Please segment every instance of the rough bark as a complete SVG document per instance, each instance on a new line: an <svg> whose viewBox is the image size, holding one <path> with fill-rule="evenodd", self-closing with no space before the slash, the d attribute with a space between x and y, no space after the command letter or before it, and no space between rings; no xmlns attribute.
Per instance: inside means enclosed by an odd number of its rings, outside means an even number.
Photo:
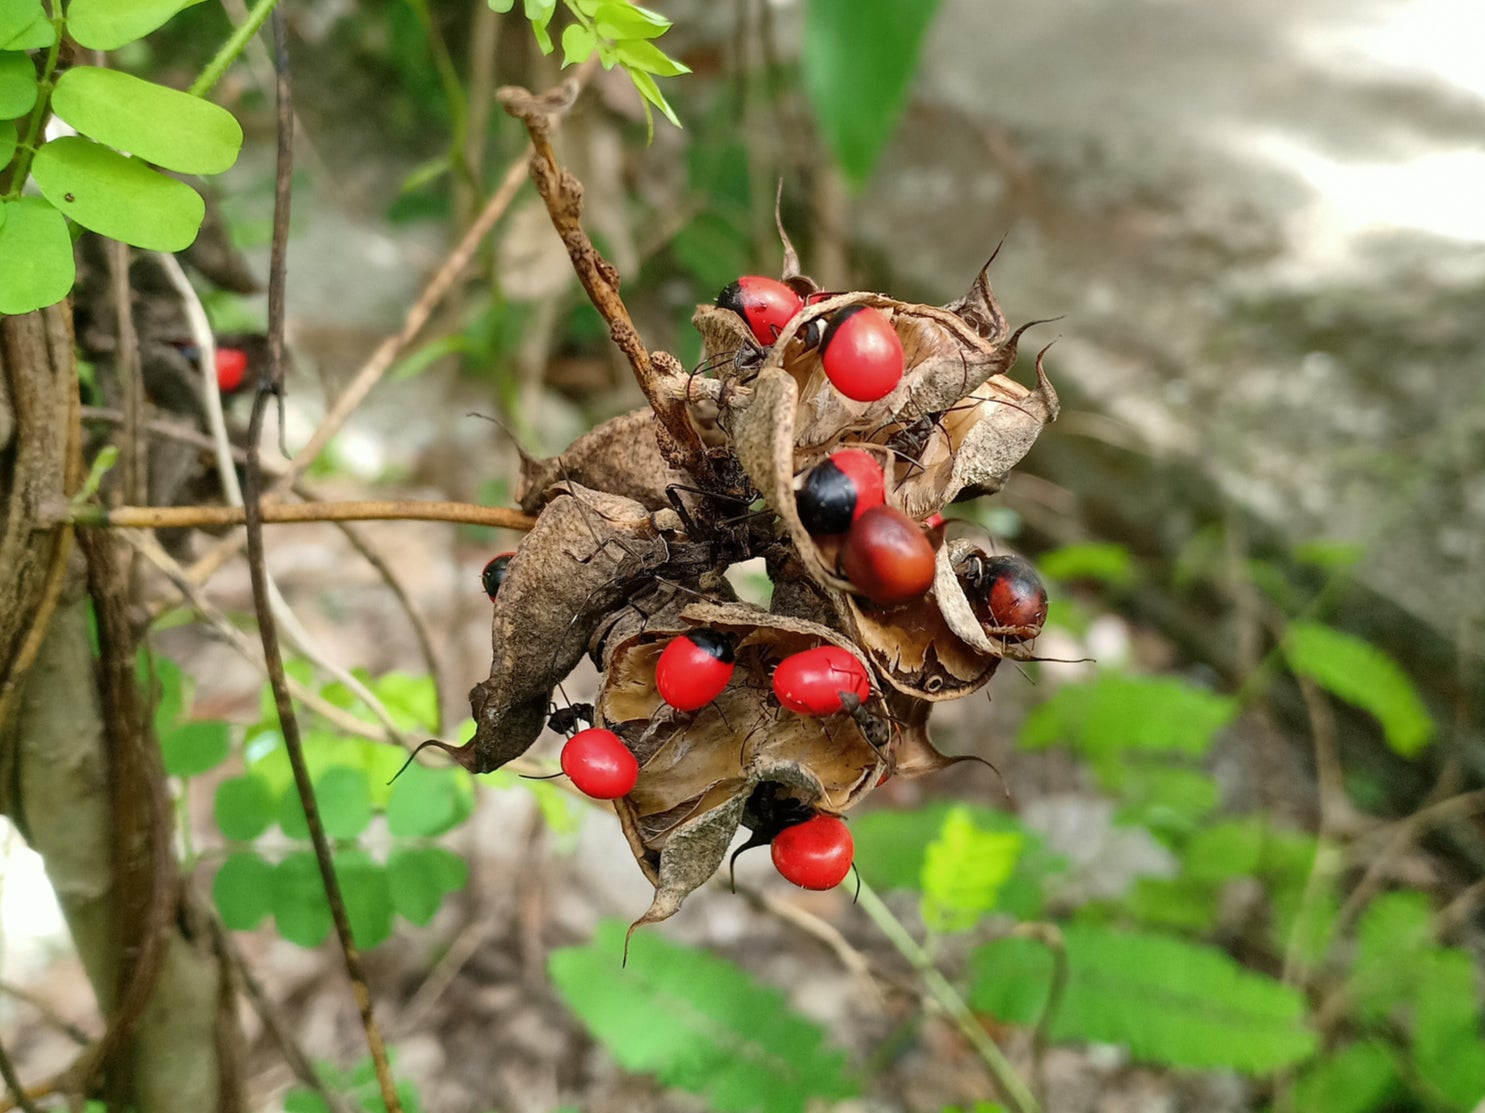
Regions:
<svg viewBox="0 0 1485 1113"><path fill-rule="evenodd" d="M0 435L0 787L0 807L43 858L103 1015L119 1037L84 1053L74 1074L59 1081L60 1088L86 1087L100 1074L110 1097L125 1099L142 1113L240 1110L235 1017L224 969L211 949L210 932L193 932L167 831L148 805L120 806L121 800L164 800L166 788L155 744L140 728L147 717L133 683L133 639L114 637L112 668L95 671L80 564L64 530L35 528L38 520L66 502L79 481L76 371L70 321L64 306L21 317L0 318L0 378L5 390ZM108 612L121 612L118 596L97 606L99 634L108 649ZM108 540L90 538L89 552L107 550Z"/></svg>

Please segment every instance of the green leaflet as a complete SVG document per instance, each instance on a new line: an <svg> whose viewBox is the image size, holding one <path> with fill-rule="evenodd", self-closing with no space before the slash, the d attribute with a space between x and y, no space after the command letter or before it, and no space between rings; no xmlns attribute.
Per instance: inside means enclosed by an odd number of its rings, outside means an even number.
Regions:
<svg viewBox="0 0 1485 1113"><path fill-rule="evenodd" d="M780 991L761 985L738 966L700 951L666 942L654 933L638 933L632 940L627 969L619 969L626 927L613 920L603 921L593 944L554 951L548 972L564 1000L626 1070L654 1073L663 1083L701 1095L720 1113L801 1113L819 1099L840 1099L855 1093L841 1054L824 1045L822 1030L789 1009Z"/></svg>
<svg viewBox="0 0 1485 1113"><path fill-rule="evenodd" d="M11 119L28 113L34 105L38 91L36 68L30 56L18 53L0 53L0 119ZM9 159L0 159L1 164Z"/></svg>
<svg viewBox="0 0 1485 1113"><path fill-rule="evenodd" d="M38 19L45 20L45 15L39 0L0 0L0 48L9 49L27 49L27 47L11 46L11 40L28 31Z"/></svg>
<svg viewBox="0 0 1485 1113"><path fill-rule="evenodd" d="M1435 726L1410 679L1392 658L1368 643L1322 624L1295 624L1287 631L1283 648L1291 670L1314 681L1332 695L1373 715L1381 723L1388 746L1403 757L1415 756L1432 738Z"/></svg>
<svg viewBox="0 0 1485 1113"><path fill-rule="evenodd" d="M896 0L809 0L803 38L803 69L805 86L827 143L849 181L858 189L864 185L903 111L911 79L917 69L920 44L938 8L938 0L918 0L909 4Z"/></svg>
<svg viewBox="0 0 1485 1113"><path fill-rule="evenodd" d="M1065 994L1050 1027L1053 1040L1122 1043L1141 1061L1192 1068L1227 1068L1257 1075L1304 1061L1316 1051L1315 1034L1303 1025L1304 1000L1296 990L1243 968L1223 951L1165 936L1122 932L1082 925L1065 927L1068 978ZM977 1008L1009 1022L1033 1023L1045 1007L1052 966L1051 954L1029 940L1007 939L979 948L972 957L971 1003Z"/></svg>
<svg viewBox="0 0 1485 1113"><path fill-rule="evenodd" d="M62 74L52 95L52 109L82 135L178 173L216 174L233 166L243 141L242 129L230 112L204 99L114 70L79 65Z"/></svg>
<svg viewBox="0 0 1485 1113"><path fill-rule="evenodd" d="M253 930L272 910L272 898L275 867L256 853L241 852L229 855L222 864L213 881L213 900L224 923L230 930Z"/></svg>
<svg viewBox="0 0 1485 1113"><path fill-rule="evenodd" d="M94 50L113 50L141 38L160 27L186 5L182 0L71 0L67 9L67 28L69 35L81 45Z"/></svg>
<svg viewBox="0 0 1485 1113"><path fill-rule="evenodd" d="M75 276L75 262L66 222L53 206L41 198L24 197L16 201L0 204L0 256L6 263L0 270L0 314L21 314L51 305L65 297L72 287Z"/></svg>
<svg viewBox="0 0 1485 1113"><path fill-rule="evenodd" d="M981 829L975 824L968 806L958 806L949 812L937 837L925 850L921 878L923 919L929 928L938 932L961 931L974 926L982 916L997 908L999 893L1014 871L1022 848L1020 833Z"/></svg>
<svg viewBox="0 0 1485 1113"><path fill-rule="evenodd" d="M127 157L82 137L63 137L42 145L33 162L32 175L45 198L76 222L97 233L145 249L172 252L183 250L194 241L205 212L203 200L191 187L148 168L143 162Z"/></svg>
<svg viewBox="0 0 1485 1113"><path fill-rule="evenodd" d="M1078 750L1095 763L1116 757L1124 750L1172 751L1194 756L1203 755L1219 731L1237 714L1237 702L1176 679L1105 674L1092 683L1063 687L1026 717L1018 743L1032 749L1062 742Z"/></svg>

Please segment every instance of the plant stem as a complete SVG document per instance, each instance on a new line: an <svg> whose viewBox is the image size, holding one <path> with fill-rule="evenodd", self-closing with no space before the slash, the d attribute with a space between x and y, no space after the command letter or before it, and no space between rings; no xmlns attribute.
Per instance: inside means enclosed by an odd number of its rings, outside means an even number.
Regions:
<svg viewBox="0 0 1485 1113"><path fill-rule="evenodd" d="M1042 1113L1040 1105L1002 1052L977 1021L964 1000L935 966L929 956L871 888L862 882L858 903L887 939L911 963L929 994L954 1022L957 1028L982 1059L1003 1096L1015 1113Z"/></svg>
<svg viewBox="0 0 1485 1113"><path fill-rule="evenodd" d="M65 23L64 19L59 15L52 20L55 36L54 41L47 53L42 73L38 81L37 99L27 123L26 135L18 144L20 153L12 168L12 176L3 200L14 201L20 197L28 177L31 163L38 148L38 141L46 119L50 112L50 98L53 86L52 79L59 55Z"/></svg>
<svg viewBox="0 0 1485 1113"><path fill-rule="evenodd" d="M211 90L258 32L274 10L278 0L258 0L257 4L250 10L246 21L240 25L203 70L201 74L188 90L191 95L203 97Z"/></svg>
<svg viewBox="0 0 1485 1113"><path fill-rule="evenodd" d="M444 521L528 531L536 522L532 516L513 509L452 502L363 500L340 502L264 505L261 518L266 523L390 520L419 520ZM235 526L245 524L246 516L243 507L220 506L139 507L129 506L109 508L93 505L76 505L59 514L59 521L86 527L139 528L143 529Z"/></svg>

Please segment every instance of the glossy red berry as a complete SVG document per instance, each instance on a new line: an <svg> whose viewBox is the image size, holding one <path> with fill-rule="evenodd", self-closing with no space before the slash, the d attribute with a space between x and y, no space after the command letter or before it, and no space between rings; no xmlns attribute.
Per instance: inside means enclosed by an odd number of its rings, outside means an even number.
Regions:
<svg viewBox="0 0 1485 1113"><path fill-rule="evenodd" d="M773 692L784 707L801 714L819 716L834 714L843 708L841 692L850 693L863 702L869 698L871 690L870 677L864 665L850 652L836 645L828 644L790 655L778 664L773 674L772 683Z"/></svg>
<svg viewBox="0 0 1485 1113"><path fill-rule="evenodd" d="M708 704L720 694L731 678L735 669L735 659L731 640L711 630L699 629L674 638L661 653L656 668L656 686L662 700L681 711L694 711Z"/></svg>
<svg viewBox="0 0 1485 1113"><path fill-rule="evenodd" d="M980 560L971 580L971 599L976 615L987 629L1010 641L1020 641L1038 634L1046 619L1048 603L1045 587L1039 575L1029 561L1013 555L999 555Z"/></svg>
<svg viewBox="0 0 1485 1113"><path fill-rule="evenodd" d="M840 393L855 401L870 402L885 397L896 388L904 373L904 353L896 331L886 316L871 307L850 306L835 314L825 329L819 346L825 374Z"/></svg>
<svg viewBox="0 0 1485 1113"><path fill-rule="evenodd" d="M617 734L604 728L594 727L576 733L564 746L560 760L562 770L583 793L596 799L614 799L629 794L638 780L639 767L636 759Z"/></svg>
<svg viewBox="0 0 1485 1113"><path fill-rule="evenodd" d="M732 310L744 319L759 344L766 347L771 346L788 323L804 307L801 299L789 286L777 280L761 276L748 275L741 277L724 288L715 303L718 307Z"/></svg>
<svg viewBox="0 0 1485 1113"><path fill-rule="evenodd" d="M215 367L218 386L222 393L232 393L238 391L244 384L248 366L248 356L244 350L234 347L217 347L216 352L216 360Z"/></svg>
<svg viewBox="0 0 1485 1113"><path fill-rule="evenodd" d="M495 600L500 587L507 576L509 563L515 554L511 552L506 552L496 556L485 565L481 574L481 582L484 589L491 600Z"/></svg>
<svg viewBox="0 0 1485 1113"><path fill-rule="evenodd" d="M775 867L784 878L796 885L809 890L829 890L845 879L851 868L854 852L853 839L844 821L835 816L817 815L802 823L784 829L771 841L771 854Z"/></svg>
<svg viewBox="0 0 1485 1113"><path fill-rule="evenodd" d="M796 496L796 505L801 521L811 535L833 535L845 533L861 514L883 503L885 498L885 482L882 468L877 457L860 449L845 449L833 453L806 474Z"/></svg>
<svg viewBox="0 0 1485 1113"><path fill-rule="evenodd" d="M895 507L883 505L867 511L850 527L840 558L840 568L856 590L878 605L888 606L903 603L923 595L934 583L935 570L935 549L919 524Z"/></svg>

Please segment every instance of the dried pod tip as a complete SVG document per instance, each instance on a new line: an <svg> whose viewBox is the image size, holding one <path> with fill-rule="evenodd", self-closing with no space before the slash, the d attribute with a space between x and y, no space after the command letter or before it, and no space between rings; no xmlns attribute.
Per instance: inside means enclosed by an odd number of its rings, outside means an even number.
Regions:
<svg viewBox="0 0 1485 1113"><path fill-rule="evenodd" d="M775 867L785 879L800 887L811 890L828 890L839 884L850 873L854 852L853 839L844 821L837 817L820 814L783 830L771 842L771 854Z"/></svg>
<svg viewBox="0 0 1485 1113"><path fill-rule="evenodd" d="M844 534L861 514L885 501L885 482L882 468L877 458L870 453L857 449L843 449L834 453L806 473L796 494L796 508L802 523L811 535L822 536Z"/></svg>
<svg viewBox="0 0 1485 1113"><path fill-rule="evenodd" d="M834 313L820 340L821 359L827 378L843 396L858 402L871 402L883 398L896 388L904 373L904 353L896 331L887 317L875 309L863 306L850 306Z"/></svg>
<svg viewBox="0 0 1485 1113"><path fill-rule="evenodd" d="M968 588L967 593L977 618L988 632L1009 641L1023 641L1039 633L1046 620L1048 605L1046 589L1040 576L1028 561L1012 555L971 558L962 578Z"/></svg>
<svg viewBox="0 0 1485 1113"><path fill-rule="evenodd" d="M484 567L481 574L481 583L484 590L492 602L496 599L500 587L507 576L509 563L515 554L511 551L500 554L490 560Z"/></svg>
<svg viewBox="0 0 1485 1113"><path fill-rule="evenodd" d="M718 307L737 313L748 325L756 341L764 347L770 347L789 322L804 307L801 299L790 287L777 280L763 276L745 275L724 287L715 303Z"/></svg>
<svg viewBox="0 0 1485 1113"><path fill-rule="evenodd" d="M580 791L593 798L607 800L625 796L635 787L639 772L638 762L616 733L607 729L594 727L578 732L564 745L560 760L562 769Z"/></svg>
<svg viewBox="0 0 1485 1113"><path fill-rule="evenodd" d="M922 596L932 585L935 573L935 555L933 545L919 523L894 507L883 505L867 511L850 528L840 555L840 567L854 589L878 605L893 606Z"/></svg>
<svg viewBox="0 0 1485 1113"><path fill-rule="evenodd" d="M696 711L720 695L735 671L735 658L732 640L712 630L698 629L673 639L662 652L656 665L656 689L666 703L680 711Z"/></svg>
<svg viewBox="0 0 1485 1113"><path fill-rule="evenodd" d="M783 707L800 714L814 716L826 716L840 711L844 708L843 694L853 695L862 702L869 698L871 690L870 678L864 665L849 651L834 645L823 645L788 656L775 669L772 681L773 692Z"/></svg>

